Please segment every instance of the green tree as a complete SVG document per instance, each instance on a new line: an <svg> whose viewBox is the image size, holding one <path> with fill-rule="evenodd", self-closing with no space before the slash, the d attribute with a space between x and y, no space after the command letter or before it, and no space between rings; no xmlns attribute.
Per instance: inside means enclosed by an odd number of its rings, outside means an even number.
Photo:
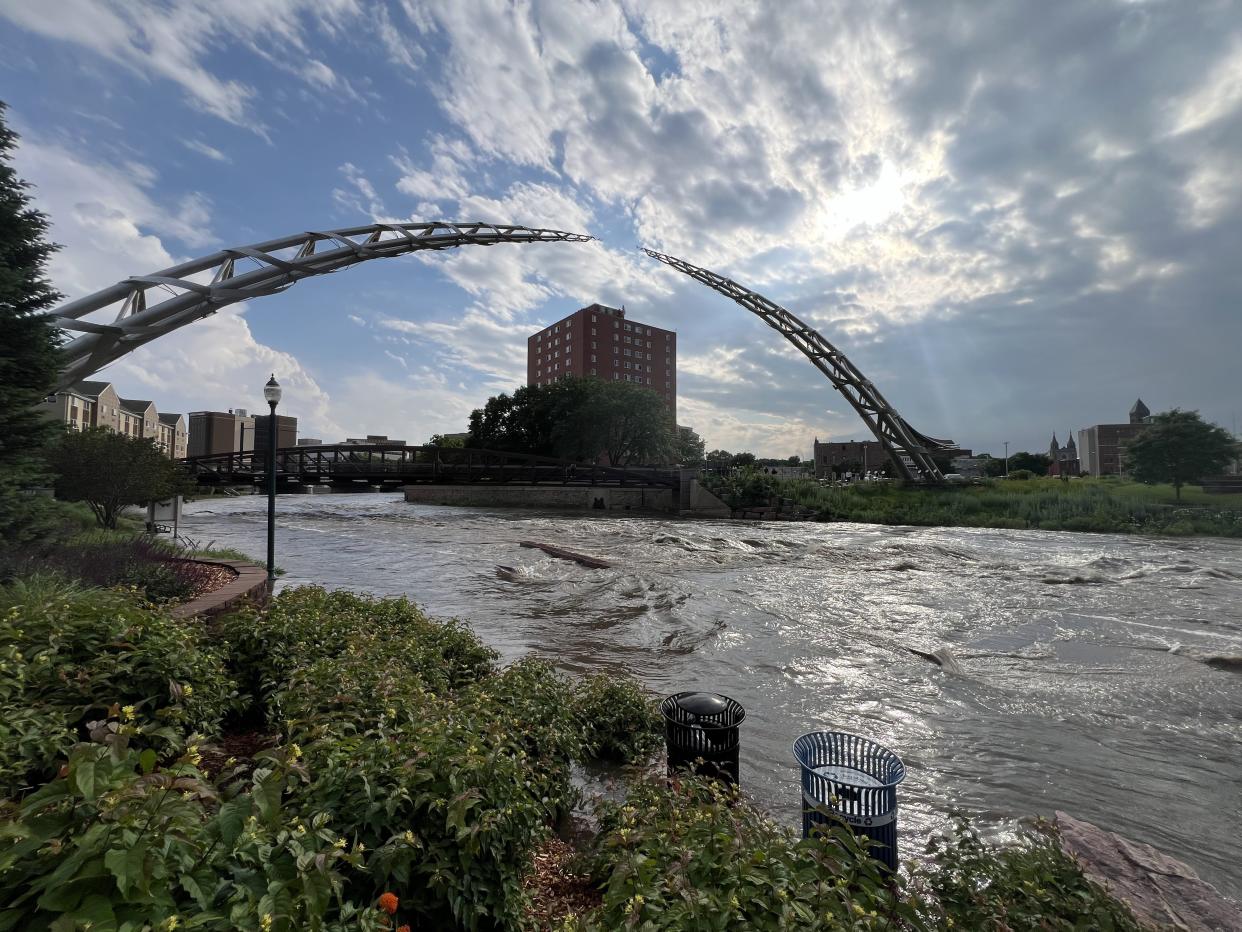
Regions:
<svg viewBox="0 0 1242 932"><path fill-rule="evenodd" d="M755 466L757 459L754 453L747 452L743 452L735 454L732 461L732 465L736 467L742 467Z"/></svg>
<svg viewBox="0 0 1242 932"><path fill-rule="evenodd" d="M427 445L448 449L453 448L463 448L466 444L466 439L460 435L446 435L437 433L431 436Z"/></svg>
<svg viewBox="0 0 1242 932"><path fill-rule="evenodd" d="M50 450L50 465L57 476L55 489L58 498L70 501L82 501L88 504L101 527L115 529L117 518L126 506L143 504L188 491L191 483L178 466L148 438L131 438L104 428L92 428L80 432L68 431Z"/></svg>
<svg viewBox="0 0 1242 932"><path fill-rule="evenodd" d="M18 137L4 123L5 105L0 101L0 545L20 546L42 535L41 513L45 504L25 493L26 488L43 480L42 448L55 434L57 423L38 414L37 405L52 391L57 370L57 332L39 314L61 299L45 275L46 262L57 247L44 241L49 220L29 204L29 185L18 178L10 162Z"/></svg>
<svg viewBox="0 0 1242 932"><path fill-rule="evenodd" d="M1221 471L1233 456L1234 441L1228 432L1218 426L1203 421L1197 412L1175 409L1152 416L1149 425L1125 447L1127 469L1135 480L1146 483L1171 483L1178 500L1183 485Z"/></svg>
<svg viewBox="0 0 1242 932"><path fill-rule="evenodd" d="M471 413L469 447L543 455L583 462L596 462L603 453L615 464L667 462L673 451L673 425L659 394L634 383L570 377L557 380L543 386L524 386L512 393L490 397L483 407Z"/></svg>
<svg viewBox="0 0 1242 932"><path fill-rule="evenodd" d="M674 460L684 466L690 467L703 465L705 458L705 442L691 427L677 426L676 449L674 455Z"/></svg>
<svg viewBox="0 0 1242 932"><path fill-rule="evenodd" d="M727 469L732 465L733 459L733 454L726 450L720 449L715 449L706 454L705 461L708 468L717 471L722 471Z"/></svg>

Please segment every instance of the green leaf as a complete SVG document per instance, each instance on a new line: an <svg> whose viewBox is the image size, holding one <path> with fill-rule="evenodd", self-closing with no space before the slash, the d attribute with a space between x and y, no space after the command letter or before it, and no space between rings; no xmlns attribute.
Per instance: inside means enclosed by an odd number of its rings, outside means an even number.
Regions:
<svg viewBox="0 0 1242 932"><path fill-rule="evenodd" d="M157 762L158 756L154 750L149 748L141 752L139 759L141 768L144 774L148 774L152 772Z"/></svg>
<svg viewBox="0 0 1242 932"><path fill-rule="evenodd" d="M95 800L95 760L80 760L75 765L73 771L73 784L86 800Z"/></svg>
<svg viewBox="0 0 1242 932"><path fill-rule="evenodd" d="M123 897L128 897L132 889L145 889L146 880L145 869L145 860L148 846L141 842L128 849L113 849L106 854L104 860L106 866L116 879L118 888Z"/></svg>

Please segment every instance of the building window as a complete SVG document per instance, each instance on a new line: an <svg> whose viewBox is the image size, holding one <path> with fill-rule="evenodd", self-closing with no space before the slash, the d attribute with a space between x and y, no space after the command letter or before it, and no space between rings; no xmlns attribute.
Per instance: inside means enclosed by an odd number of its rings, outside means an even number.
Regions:
<svg viewBox="0 0 1242 932"><path fill-rule="evenodd" d="M615 355L619 355L620 349L619 351L619 347L615 346L613 348L613 354Z"/></svg>
<svg viewBox="0 0 1242 932"><path fill-rule="evenodd" d="M613 376L613 380L618 380L620 379L620 375L614 371Z"/></svg>
<svg viewBox="0 0 1242 932"><path fill-rule="evenodd" d="M590 369L590 374L593 376L597 375L597 371L594 367Z"/></svg>
<svg viewBox="0 0 1242 932"><path fill-rule="evenodd" d="M619 329L620 325L618 321L614 320L614 329Z"/></svg>
<svg viewBox="0 0 1242 932"><path fill-rule="evenodd" d="M614 342L620 342L620 339L618 334L614 334Z"/></svg>
<svg viewBox="0 0 1242 932"><path fill-rule="evenodd" d="M596 337L597 333L597 332L595 327L591 327L591 335ZM592 319L594 322L594 317Z"/></svg>
<svg viewBox="0 0 1242 932"><path fill-rule="evenodd" d="M596 349L597 346L596 341L591 341L591 349Z"/></svg>
<svg viewBox="0 0 1242 932"><path fill-rule="evenodd" d="M565 351L565 355L568 356L571 354L571 347L566 347Z"/></svg>
<svg viewBox="0 0 1242 932"><path fill-rule="evenodd" d="M646 360L651 362L652 358L652 354L648 353L646 355Z"/></svg>
<svg viewBox="0 0 1242 932"><path fill-rule="evenodd" d="M593 364L594 363L598 360L596 360L596 355L591 353L590 360Z"/></svg>
<svg viewBox="0 0 1242 932"><path fill-rule="evenodd" d="M627 323L623 326L625 331L630 331L633 329L631 325L632 324Z"/></svg>
<svg viewBox="0 0 1242 932"><path fill-rule="evenodd" d="M627 370L631 368L631 363L627 361L628 362L625 362L624 366Z"/></svg>
<svg viewBox="0 0 1242 932"><path fill-rule="evenodd" d="M652 343L649 339L646 343L647 348L651 348L652 347Z"/></svg>
<svg viewBox="0 0 1242 932"><path fill-rule="evenodd" d="M592 324L597 322L597 317L594 313L591 316L591 320ZM594 333L594 330L591 331Z"/></svg>

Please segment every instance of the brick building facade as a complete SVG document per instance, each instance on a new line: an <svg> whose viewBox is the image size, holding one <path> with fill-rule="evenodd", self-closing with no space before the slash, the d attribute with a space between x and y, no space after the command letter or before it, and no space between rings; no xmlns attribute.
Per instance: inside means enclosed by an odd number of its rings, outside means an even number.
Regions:
<svg viewBox="0 0 1242 932"><path fill-rule="evenodd" d="M528 384L539 386L568 375L632 382L653 390L662 397L676 423L676 333L628 319L625 310L593 304L528 337Z"/></svg>

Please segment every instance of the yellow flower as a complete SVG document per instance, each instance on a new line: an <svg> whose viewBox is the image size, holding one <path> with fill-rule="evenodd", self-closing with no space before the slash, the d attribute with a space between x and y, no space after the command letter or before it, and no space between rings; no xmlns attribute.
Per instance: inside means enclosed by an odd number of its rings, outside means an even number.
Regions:
<svg viewBox="0 0 1242 932"><path fill-rule="evenodd" d="M183 688L183 695L187 698L191 697L194 691L192 685L187 684Z"/></svg>
<svg viewBox="0 0 1242 932"><path fill-rule="evenodd" d="M260 920L260 929L264 932L270 932L273 922L271 914L264 914Z"/></svg>
<svg viewBox="0 0 1242 932"><path fill-rule="evenodd" d="M134 705L127 705L122 707L121 712L123 718L128 721L134 719L136 712Z"/></svg>
<svg viewBox="0 0 1242 932"><path fill-rule="evenodd" d="M403 838L406 843L411 845L415 844L415 837L412 831L407 830L404 834Z"/></svg>
<svg viewBox="0 0 1242 932"><path fill-rule="evenodd" d="M302 750L298 744L295 743L290 745L290 755L294 760L299 759L302 755Z"/></svg>
<svg viewBox="0 0 1242 932"><path fill-rule="evenodd" d="M338 838L334 844L334 847L339 850L347 847L347 843L346 839L342 838Z"/></svg>
<svg viewBox="0 0 1242 932"><path fill-rule="evenodd" d="M177 928L179 924L179 919L176 915L172 915L165 920L161 927L169 932L171 932Z"/></svg>

